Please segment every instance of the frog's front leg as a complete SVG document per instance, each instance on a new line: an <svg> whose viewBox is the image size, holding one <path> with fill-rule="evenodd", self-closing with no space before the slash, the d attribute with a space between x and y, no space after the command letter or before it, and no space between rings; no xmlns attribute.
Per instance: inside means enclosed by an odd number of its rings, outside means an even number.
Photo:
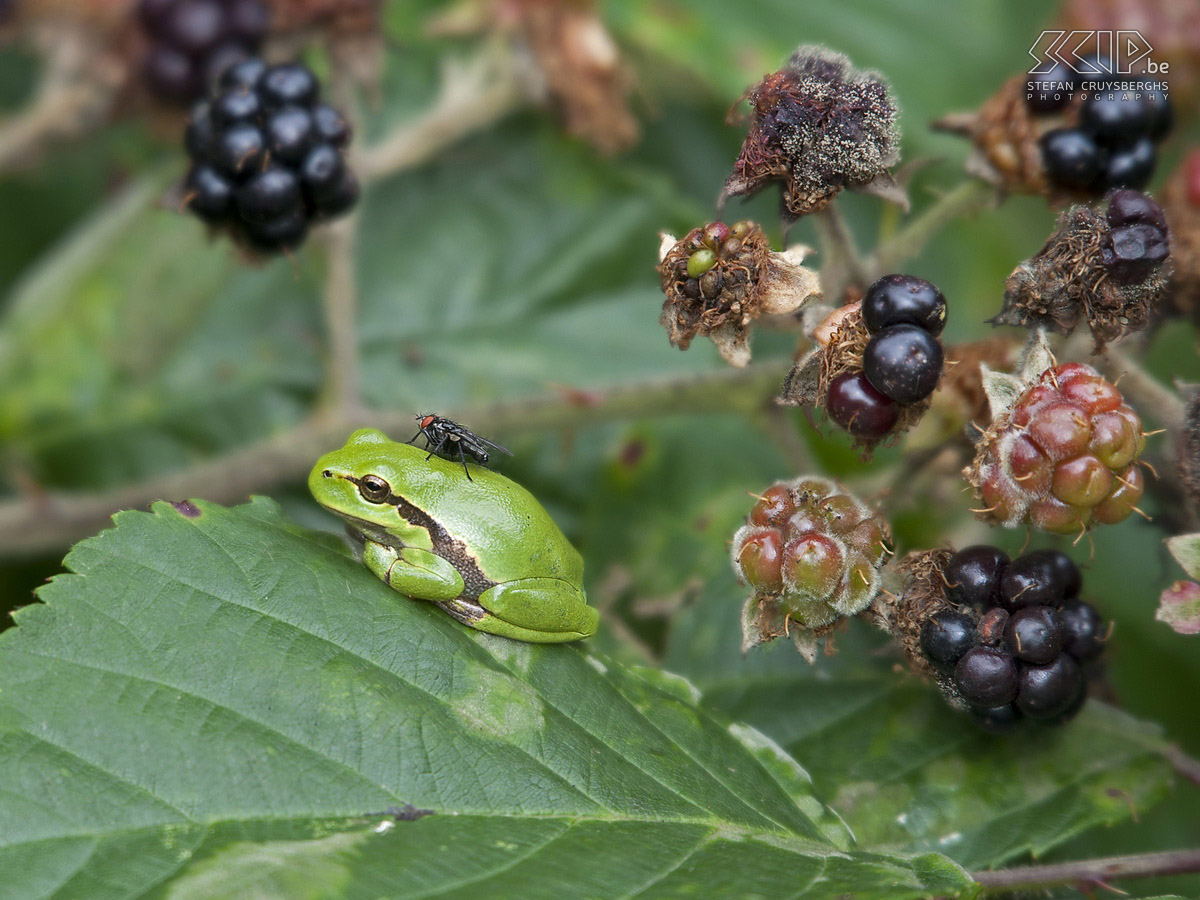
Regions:
<svg viewBox="0 0 1200 900"><path fill-rule="evenodd" d="M598 627L598 612L586 604L586 596L580 587L556 578L526 578L496 585L481 594L478 603L486 612L480 620L471 624L477 629L528 642L545 643L574 641L591 636Z"/></svg>
<svg viewBox="0 0 1200 900"><path fill-rule="evenodd" d="M383 582L404 595L417 599L438 602L451 600L459 596L464 590L464 579L451 563L428 551L412 547L396 548L368 540L363 548L363 563Z"/></svg>

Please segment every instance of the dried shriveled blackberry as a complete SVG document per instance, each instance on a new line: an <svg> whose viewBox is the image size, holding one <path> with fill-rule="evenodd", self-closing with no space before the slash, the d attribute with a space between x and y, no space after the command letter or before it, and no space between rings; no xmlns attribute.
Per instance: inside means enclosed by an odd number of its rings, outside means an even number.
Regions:
<svg viewBox="0 0 1200 900"><path fill-rule="evenodd" d="M774 182L783 185L783 215L789 220L821 210L844 188L873 191L895 201L906 202L889 172L899 159L899 134L896 103L888 84L878 72L854 70L847 58L816 45L798 48L785 66L749 90L745 96L750 105L749 131L735 165L722 190L720 203L731 197L753 195Z"/></svg>
<svg viewBox="0 0 1200 900"><path fill-rule="evenodd" d="M729 363L743 367L750 359L748 340L750 323L762 315L790 315L821 294L817 274L799 264L808 250L800 246L782 253L772 252L765 234L754 222L744 221L730 226L718 221L690 231L681 241L662 234L661 260L658 269L665 299L660 318L672 345L686 350L696 336L709 337Z"/></svg>
<svg viewBox="0 0 1200 900"><path fill-rule="evenodd" d="M1161 223L1163 213L1151 198L1131 190L1117 190L1110 195L1108 215L1103 215L1084 205L1073 206L1060 215L1057 228L1036 256L1020 264L1006 280L1004 307L990 322L995 325L1047 328L1064 335L1071 333L1083 318L1087 320L1098 350L1109 342L1147 327L1166 288L1168 273L1168 235ZM1131 218L1135 207L1143 210L1140 219Z"/></svg>

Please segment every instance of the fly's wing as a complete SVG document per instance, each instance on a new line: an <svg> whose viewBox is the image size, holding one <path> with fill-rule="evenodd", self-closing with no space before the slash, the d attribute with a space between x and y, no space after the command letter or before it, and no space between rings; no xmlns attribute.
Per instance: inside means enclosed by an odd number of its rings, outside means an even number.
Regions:
<svg viewBox="0 0 1200 900"><path fill-rule="evenodd" d="M512 451L501 445L488 439L472 433L470 433L470 439L482 446L477 449L483 451L485 456L487 449L494 450L510 456L514 455Z"/></svg>

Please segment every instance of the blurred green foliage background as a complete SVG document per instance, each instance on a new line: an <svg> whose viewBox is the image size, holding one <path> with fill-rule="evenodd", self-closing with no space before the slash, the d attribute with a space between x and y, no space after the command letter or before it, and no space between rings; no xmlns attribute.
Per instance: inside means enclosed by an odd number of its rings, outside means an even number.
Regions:
<svg viewBox="0 0 1200 900"><path fill-rule="evenodd" d="M669 346L657 320L661 301L654 266L660 228L680 233L714 217L714 199L740 144L740 132L724 124L725 111L748 85L778 65L797 43L823 43L890 77L901 104L904 158L932 157L911 187L916 212L959 182L966 144L926 128L931 118L975 106L1028 61L1026 50L1054 12L1034 0L897 4L875 0L823 6L776 0L670 2L606 1L602 11L636 72L634 100L645 133L636 148L609 160L563 135L544 111L523 111L422 166L370 185L364 194L357 264L364 401L377 409L445 410L573 388L596 388L723 367L707 341L682 354ZM319 400L324 380L323 255L317 240L289 259L250 266L193 220L164 207L158 198L186 166L181 149L132 117L47 154L32 169L0 176L0 442L6 497L31 484L47 489L105 489L209 458L302 420ZM795 473L781 450L752 422L716 414L650 418L511 440L502 428L492 435L517 451L503 469L544 500L586 556L590 590L675 668L743 713L754 704L722 681L748 672L813 677L790 648L771 648L742 662L736 653L741 592L729 574L724 541L749 507L746 492ZM1200 675L1196 641L1153 621L1158 591L1181 574L1163 550L1160 525L1132 519L1068 550L1087 568L1086 595L1118 623L1109 658L1114 695L1130 714L1159 722L1192 753L1200 753L1200 722L1193 702ZM1015 197L942 233L905 269L935 281L950 300L948 342L984 337L1012 266L1039 249L1055 218L1040 198ZM469 53L469 43L425 37L423 21L440 4L401 0L386 4L387 57L380 104L369 108L357 140L370 142L431 103L444 55ZM1179 793L1135 823L1084 835L1053 853L1057 858L1182 846L1200 840L1192 797ZM1019 550L1025 534L985 532L967 515L968 493L957 506L917 501L895 522L901 549L984 539ZM1163 380L1200 380L1193 330L1176 324L1162 329L1145 359ZM31 603L30 590L59 569L62 548L43 557L0 559L0 607ZM792 418L825 473L846 479L869 475L841 432ZM856 625L838 658L817 664L832 679L891 666L877 639ZM16 110L32 90L36 60L19 49L0 50L0 103ZM846 196L840 201L862 246L896 225L895 214L870 197ZM294 519L324 524L299 482L279 496ZM732 206L731 217L777 222L775 195ZM1194 119L1167 143L1156 184L1196 136ZM785 358L793 349L789 336L757 335L756 359ZM687 601L670 619L642 620L636 610L667 599ZM902 451L880 452L869 471L886 472ZM610 627L603 648L635 658ZM815 246L811 225L800 222L789 239ZM935 730L967 727L939 707Z"/></svg>

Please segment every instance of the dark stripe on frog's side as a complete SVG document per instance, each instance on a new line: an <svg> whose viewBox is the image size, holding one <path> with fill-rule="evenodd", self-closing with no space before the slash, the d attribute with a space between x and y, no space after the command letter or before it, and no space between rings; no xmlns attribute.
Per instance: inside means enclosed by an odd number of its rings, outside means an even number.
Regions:
<svg viewBox="0 0 1200 900"><path fill-rule="evenodd" d="M463 577L465 588L460 598L474 600L496 584L483 573L476 559L461 541L450 536L446 529L420 509L402 497L391 495L386 502L396 508L399 515L411 524L426 530L431 539L435 553L452 564Z"/></svg>
<svg viewBox="0 0 1200 900"><path fill-rule="evenodd" d="M462 601L476 601L481 594L495 585L483 572L475 558L461 541L450 536L444 527L422 510L404 498L391 494L378 505L394 507L399 516L410 524L423 529L429 534L434 553L452 564L464 580L464 590L458 599ZM357 486L361 480L350 476L342 476Z"/></svg>

